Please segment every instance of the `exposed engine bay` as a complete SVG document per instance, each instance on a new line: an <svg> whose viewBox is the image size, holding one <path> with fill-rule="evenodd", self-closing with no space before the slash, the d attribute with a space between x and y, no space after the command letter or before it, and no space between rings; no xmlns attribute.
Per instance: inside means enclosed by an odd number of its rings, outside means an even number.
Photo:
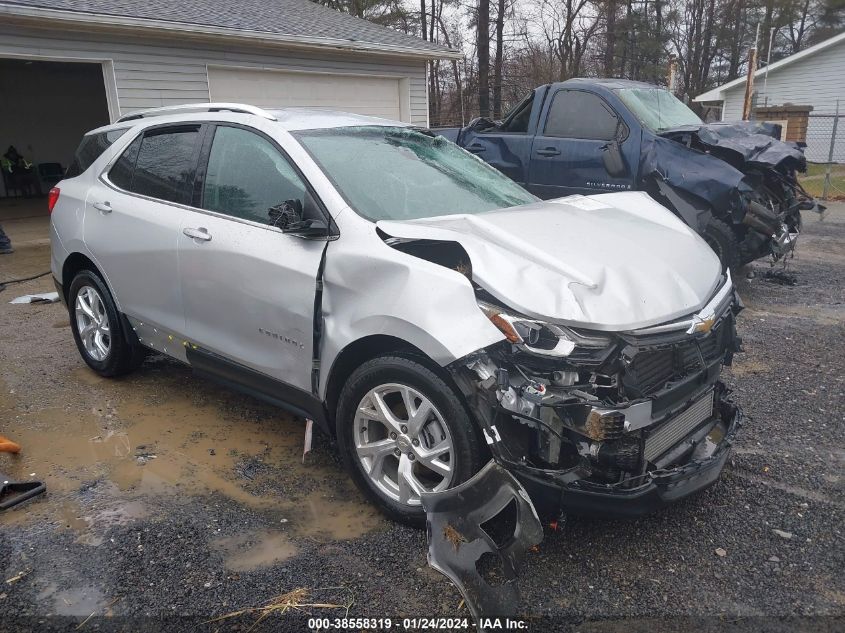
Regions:
<svg viewBox="0 0 845 633"><path fill-rule="evenodd" d="M637 489L655 478L711 458L736 432L737 407L728 400L729 392L719 378L722 364L728 364L741 345L735 329L735 317L741 308L729 283L724 284L730 291L719 293L699 317L637 331L608 334L561 327L511 315L493 303L479 303L490 319L502 329L508 339L457 362L450 369L482 426L484 437L494 458L517 474L554 485L588 489L593 485L604 491ZM561 501L552 494L546 514L555 512ZM531 495L542 512L543 499Z"/></svg>
<svg viewBox="0 0 845 633"><path fill-rule="evenodd" d="M651 193L681 213L698 200L707 201L712 212L732 226L740 249L740 262L744 264L757 258L769 255L776 261L794 250L801 227L801 210L812 210L819 212L825 210L801 186L796 174L806 171L806 159L802 150L795 144L780 141L780 126L772 123L737 122L733 123L712 123L666 130L644 145L642 172L645 183L651 179L657 189ZM680 169L675 161L700 162L697 169ZM700 155L683 152L683 148L695 149ZM664 138L684 147L665 143Z"/></svg>

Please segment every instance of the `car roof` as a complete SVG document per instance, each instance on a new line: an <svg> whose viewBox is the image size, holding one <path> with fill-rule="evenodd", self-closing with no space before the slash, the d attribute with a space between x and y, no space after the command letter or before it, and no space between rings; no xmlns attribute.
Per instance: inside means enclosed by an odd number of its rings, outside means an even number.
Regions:
<svg viewBox="0 0 845 633"><path fill-rule="evenodd" d="M244 111L236 110L238 104L229 104L233 109L208 109L215 104L188 104L177 107L184 110L165 108L143 111L143 115L136 118L128 118L89 131L86 135L94 134L112 130L129 128L142 123L177 123L181 121L233 121L238 120L243 121L243 117L260 117L271 121L288 132L309 129L321 129L360 126L410 127L412 124L389 119L329 109L311 107L257 108L253 106L244 106Z"/></svg>
<svg viewBox="0 0 845 633"><path fill-rule="evenodd" d="M573 78L562 82L566 84L593 84L601 86L611 90L630 88L661 89L663 87L640 81L615 78Z"/></svg>

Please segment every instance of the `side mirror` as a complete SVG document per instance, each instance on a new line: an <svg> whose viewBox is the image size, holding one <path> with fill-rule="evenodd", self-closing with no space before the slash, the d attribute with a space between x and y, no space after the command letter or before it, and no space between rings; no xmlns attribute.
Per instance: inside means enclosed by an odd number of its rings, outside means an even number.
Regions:
<svg viewBox="0 0 845 633"><path fill-rule="evenodd" d="M604 166L608 174L613 177L623 177L628 174L628 170L625 161L621 151L619 140L613 140L602 147L602 158Z"/></svg>
<svg viewBox="0 0 845 633"><path fill-rule="evenodd" d="M327 237L329 233L329 227L323 219L303 219L303 203L298 199L287 200L276 206L269 209L268 214L273 221L273 225L278 227L285 233L308 238Z"/></svg>

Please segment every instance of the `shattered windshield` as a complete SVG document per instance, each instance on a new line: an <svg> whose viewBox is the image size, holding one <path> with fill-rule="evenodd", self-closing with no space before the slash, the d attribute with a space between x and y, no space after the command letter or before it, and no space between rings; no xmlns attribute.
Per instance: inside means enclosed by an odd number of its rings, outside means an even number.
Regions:
<svg viewBox="0 0 845 633"><path fill-rule="evenodd" d="M371 220L408 220L461 213L472 214L535 202L537 198L496 170L444 138L411 128L378 126L363 126L298 131L293 136L307 149L349 204L357 213Z"/></svg>
<svg viewBox="0 0 845 633"><path fill-rule="evenodd" d="M657 132L671 128L689 125L699 125L703 122L694 112L667 90L655 88L629 88L616 91L620 98L636 116L643 125Z"/></svg>

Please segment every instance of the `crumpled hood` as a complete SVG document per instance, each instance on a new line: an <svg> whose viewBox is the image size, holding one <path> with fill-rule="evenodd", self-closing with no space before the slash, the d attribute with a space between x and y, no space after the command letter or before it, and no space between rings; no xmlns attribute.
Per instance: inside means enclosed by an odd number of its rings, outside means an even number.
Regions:
<svg viewBox="0 0 845 633"><path fill-rule="evenodd" d="M806 171L806 161L803 151L793 143L780 141L781 125L764 122L738 121L737 122L717 122L666 130L660 133L665 137L675 139L691 133L695 135L699 143L719 157L737 166L748 163L775 168L781 167Z"/></svg>
<svg viewBox="0 0 845 633"><path fill-rule="evenodd" d="M704 305L713 294L721 279L720 261L704 241L675 216L643 192L626 192L584 197L575 196L475 215L452 215L409 221L379 221L376 226L390 237L459 242L470 257L473 281L510 308L527 316L553 322L604 331L624 331L654 325L692 313Z"/></svg>

